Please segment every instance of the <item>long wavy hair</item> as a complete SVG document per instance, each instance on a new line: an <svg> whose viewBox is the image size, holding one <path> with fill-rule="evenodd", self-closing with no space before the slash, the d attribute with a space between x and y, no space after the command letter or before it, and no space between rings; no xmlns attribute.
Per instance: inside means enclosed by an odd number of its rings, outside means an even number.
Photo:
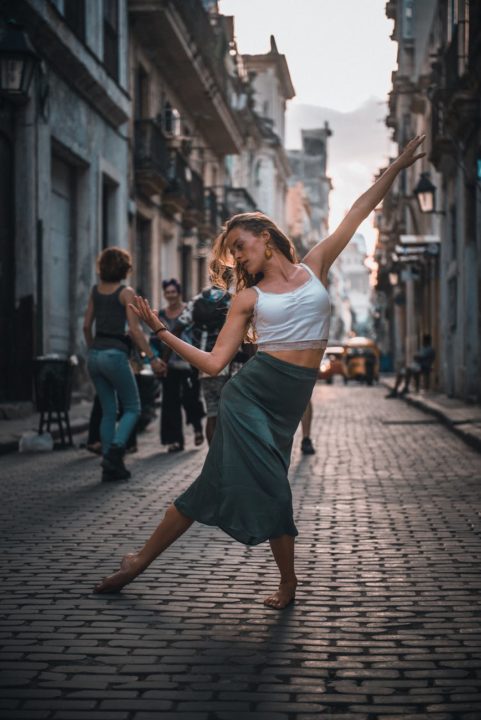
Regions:
<svg viewBox="0 0 481 720"><path fill-rule="evenodd" d="M294 245L276 224L266 215L260 212L235 214L229 219L216 239L213 246L210 267L210 275L212 283L220 287L227 287L223 275L226 268L232 268L234 276L234 285L236 293L243 289L256 285L262 278L264 274L251 275L241 265L236 263L227 245L227 237L234 228L239 227L248 231L257 236L264 231L269 232L271 244L277 248L291 263L299 262Z"/></svg>
<svg viewBox="0 0 481 720"><path fill-rule="evenodd" d="M227 245L227 237L234 228L239 227L259 236L264 230L269 233L271 243L279 251L292 263L298 262L297 254L293 243L269 217L260 212L236 214L228 220L213 245L210 267L210 276L212 284L225 289L229 289L226 282L226 269L230 268L233 275L234 294L239 292L243 289L255 286L263 278L263 273L252 275L247 272L243 266L235 262L234 258ZM247 329L246 340L251 343L256 341L255 329L251 322Z"/></svg>

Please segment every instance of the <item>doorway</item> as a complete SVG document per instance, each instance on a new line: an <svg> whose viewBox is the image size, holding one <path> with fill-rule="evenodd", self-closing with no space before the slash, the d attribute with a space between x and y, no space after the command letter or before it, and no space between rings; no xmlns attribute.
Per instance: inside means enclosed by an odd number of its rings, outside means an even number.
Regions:
<svg viewBox="0 0 481 720"><path fill-rule="evenodd" d="M73 182L73 171L70 165L53 155L52 159L50 231L50 272L51 284L49 290L49 324L48 351L64 356L69 354L70 346L70 259L73 254L73 215L74 205Z"/></svg>
<svg viewBox="0 0 481 720"><path fill-rule="evenodd" d="M13 148L7 136L0 132L0 335L2 339L0 343L0 376L3 380L0 384L0 401L12 400L14 364L13 332L15 305L15 262L13 220Z"/></svg>

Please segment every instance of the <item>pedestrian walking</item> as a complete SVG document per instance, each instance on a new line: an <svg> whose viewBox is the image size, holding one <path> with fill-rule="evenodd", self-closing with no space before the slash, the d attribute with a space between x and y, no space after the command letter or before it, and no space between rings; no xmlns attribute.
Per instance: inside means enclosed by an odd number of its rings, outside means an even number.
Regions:
<svg viewBox="0 0 481 720"><path fill-rule="evenodd" d="M163 377L163 386L161 416L160 421L160 436L162 445L168 445L168 452L178 452L184 450L185 441L183 429L182 408L185 412L187 424L192 424L194 431L194 442L196 446L201 445L204 439L202 424L202 419L205 414L200 398L200 388L197 369L169 347L161 342L159 338L154 338L151 342L160 352L167 365L167 370ZM180 316L186 308L186 304L182 300L182 289L180 283L173 278L162 282L164 297L167 303L166 307L158 311L158 317L172 333L175 329ZM183 340L191 343L191 338L184 333Z"/></svg>
<svg viewBox="0 0 481 720"><path fill-rule="evenodd" d="M301 449L302 454L307 455L315 454L315 450L310 436L311 434L311 430L313 411L312 401L310 398L308 404L301 419L302 438Z"/></svg>
<svg viewBox="0 0 481 720"><path fill-rule="evenodd" d="M99 398L101 409L100 434L102 446L102 481L108 481L128 479L132 473L125 467L123 459L128 440L135 426L140 413L140 404L137 386L129 361L132 340L148 358L154 371L160 373L164 370L164 364L153 352L140 326L139 320L131 305L135 297L134 289L122 284L132 269L130 253L115 246L104 250L97 259L99 283L93 286L84 318L84 334L88 349L87 367ZM122 403L123 410L118 424L116 424L118 400ZM92 331L95 323L95 337ZM129 333L125 332L127 324Z"/></svg>
<svg viewBox="0 0 481 720"><path fill-rule="evenodd" d="M291 492L287 477L293 436L311 396L327 341L330 318L330 303L326 286L329 269L361 223L385 196L399 172L424 155L416 153L425 136L414 138L371 188L358 199L335 231L309 251L301 263L297 263L293 245L272 220L259 212L236 215L229 220L214 246L211 267L213 277L220 279L224 266L235 265L237 291L226 322L212 351L205 352L186 343L168 331L144 298L136 297L134 307L140 318L170 347L202 371L215 376L232 360L246 333L256 340L259 350L225 386L222 392L217 428L200 475L168 508L163 519L141 549L123 557L119 570L96 586L96 592L115 592L130 582L191 526L194 520L218 527L243 544L256 545L268 540L280 574L279 589L264 600L265 605L280 610L295 599L297 580L294 563L294 542L298 532L294 523Z"/></svg>

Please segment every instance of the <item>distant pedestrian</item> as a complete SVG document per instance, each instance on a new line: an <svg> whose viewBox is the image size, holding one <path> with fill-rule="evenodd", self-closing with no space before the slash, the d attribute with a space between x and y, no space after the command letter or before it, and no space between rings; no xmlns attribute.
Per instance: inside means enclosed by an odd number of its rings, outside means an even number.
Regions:
<svg viewBox="0 0 481 720"><path fill-rule="evenodd" d="M435 357L435 351L432 345L431 335L425 334L422 339L422 345L415 354L411 363L400 370L397 374L394 388L386 395L387 399L403 396L409 392L410 383L414 378L416 394L420 390L420 379L423 377L424 389L429 391L430 383L430 376ZM404 381L404 386L400 392L399 388Z"/></svg>
<svg viewBox="0 0 481 720"><path fill-rule="evenodd" d="M124 464L123 458L128 440L135 426L140 413L140 404L137 386L129 361L132 340L148 357L154 371L161 373L165 364L156 357L141 329L138 318L130 306L136 296L133 289L122 283L132 269L130 255L125 249L110 247L102 252L98 259L99 282L92 289L84 319L84 334L88 349L87 367L99 398L102 414L100 425L100 432L102 447L102 480L107 481L128 479L131 474ZM122 402L123 412L117 425L118 399ZM92 330L95 323L95 336Z"/></svg>
<svg viewBox="0 0 481 720"><path fill-rule="evenodd" d="M167 365L167 369L163 377L163 386L160 428L161 443L168 446L168 452L178 452L184 450L185 441L183 428L182 407L186 416L186 423L192 425L194 430L194 442L196 446L201 445L204 439L202 424L202 419L205 414L200 398L200 388L197 369L192 368L191 364L161 342L159 338L154 338L152 342L159 351ZM158 317L170 331L174 331L179 318L186 307L181 295L182 289L180 283L174 278L162 282L164 296L167 306L158 311ZM190 336L183 335L184 341L191 342Z"/></svg>
<svg viewBox="0 0 481 720"><path fill-rule="evenodd" d="M222 392L216 430L200 475L168 508L163 518L141 550L125 555L118 571L98 584L95 592L116 592L142 572L197 520L207 525L217 526L240 542L250 546L268 541L281 576L278 590L264 600L265 605L279 610L294 601L297 584L294 563L294 541L298 532L293 519L292 497L287 475L294 434L311 396L327 341L331 313L327 285L328 270L362 222L380 202L399 173L425 154L415 154L424 137L416 137L367 192L358 199L335 231L311 249L302 263L298 263L293 245L272 220L258 212L236 215L229 220L214 246L211 267L213 282L219 282L224 268L235 263L236 291L227 319L211 352L202 351L172 334L144 298L136 297L134 306L139 316L168 346L202 371L215 376L232 361L246 335L256 340L259 350L225 386Z"/></svg>
<svg viewBox="0 0 481 720"><path fill-rule="evenodd" d="M312 442L311 435L311 431L313 412L313 408L312 399L310 399L302 417L301 422L302 435L301 450L302 454L307 455L315 454L315 449Z"/></svg>

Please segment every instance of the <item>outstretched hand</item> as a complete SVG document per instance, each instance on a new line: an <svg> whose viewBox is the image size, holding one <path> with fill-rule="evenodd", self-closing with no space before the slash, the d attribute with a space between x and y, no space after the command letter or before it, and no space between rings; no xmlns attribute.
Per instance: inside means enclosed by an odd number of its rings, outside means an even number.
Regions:
<svg viewBox="0 0 481 720"><path fill-rule="evenodd" d="M136 295L134 299L134 303L129 303L129 306L141 320L147 324L153 332L155 332L165 328L165 325L160 320L158 316L151 308L148 300L140 296Z"/></svg>
<svg viewBox="0 0 481 720"><path fill-rule="evenodd" d="M425 156L426 152L416 153L416 152L423 142L426 136L424 133L423 135L417 136L410 140L398 157L396 162L403 168L406 168L410 166L419 159Z"/></svg>

